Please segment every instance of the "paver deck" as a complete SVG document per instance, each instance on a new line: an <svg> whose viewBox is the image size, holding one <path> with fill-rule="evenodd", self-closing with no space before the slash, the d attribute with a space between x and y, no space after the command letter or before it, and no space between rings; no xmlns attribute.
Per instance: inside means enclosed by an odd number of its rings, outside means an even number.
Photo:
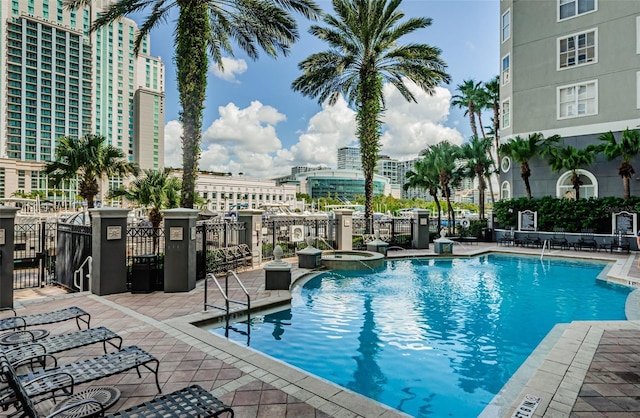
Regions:
<svg viewBox="0 0 640 418"><path fill-rule="evenodd" d="M159 380L164 394L193 383L199 384L233 407L237 417L400 417L406 415L340 387L286 365L196 327L194 323L215 320L221 312L203 311L203 283L199 283L193 291L183 293L119 294L100 297L86 293L67 294L58 288L32 289L14 292L18 314L44 312L74 305L92 313L92 326L104 326L124 337L123 345L137 345L160 359ZM482 415L488 417L511 416L525 393L540 396L541 400L533 416L617 417L640 416L640 353L640 320L608 322L577 322L555 329L526 364L532 370L519 373L519 381L510 382L510 392L503 391ZM100 380L92 385L116 385L122 393L120 400L109 410L114 411L151 399L157 392L152 374L143 372L141 379L133 372ZM640 271L637 255L557 250L546 254L609 260L613 266L608 273L621 283L640 281ZM288 303L291 296L289 291L268 291L264 289L264 270L258 269L238 273L251 296L253 310ZM494 242L454 246L456 255L473 255L488 251L540 254L540 250L515 247L497 247ZM56 355L61 364L84 357L102 354L101 345L72 350ZM388 257L433 256L432 250L391 251ZM53 334L74 331L75 323L62 323L46 326ZM627 312L637 320L640 297L636 297ZM296 280L308 273L294 264L293 276ZM231 299L241 299L241 295L231 293ZM210 298L215 298L215 292L210 291Z"/></svg>

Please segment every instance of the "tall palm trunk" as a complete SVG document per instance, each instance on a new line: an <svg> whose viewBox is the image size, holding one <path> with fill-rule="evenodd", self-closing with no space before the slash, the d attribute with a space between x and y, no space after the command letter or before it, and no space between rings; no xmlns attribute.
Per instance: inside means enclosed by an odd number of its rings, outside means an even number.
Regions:
<svg viewBox="0 0 640 418"><path fill-rule="evenodd" d="M486 135L482 121L481 112L482 111L476 111L476 113L478 120L478 124L480 127L480 129L482 136L483 139L486 138Z"/></svg>
<svg viewBox="0 0 640 418"><path fill-rule="evenodd" d="M521 176L525 184L526 191L528 199L532 199L532 194L529 179L531 175L531 171L529 166L527 162L526 161L521 164Z"/></svg>
<svg viewBox="0 0 640 418"><path fill-rule="evenodd" d="M205 1L177 0L180 10L176 32L176 60L178 87L182 108L180 117L183 127L183 172L181 202L184 208L193 208L195 198L194 191L200 153L201 130L208 71L207 38L211 31L207 10L208 5Z"/></svg>
<svg viewBox="0 0 640 418"><path fill-rule="evenodd" d="M359 88L360 104L357 113L357 125L358 135L360 142L362 163L365 180L365 217L368 221L373 219L373 197L374 185L373 180L379 147L380 123L378 117L382 112L381 104L380 100L382 88L382 84L378 75L375 71L371 71L365 66L361 72L361 80Z"/></svg>
<svg viewBox="0 0 640 418"><path fill-rule="evenodd" d="M468 110L470 125L472 132L473 136L478 137L478 133L475 118L475 107L473 102L469 100L468 106Z"/></svg>

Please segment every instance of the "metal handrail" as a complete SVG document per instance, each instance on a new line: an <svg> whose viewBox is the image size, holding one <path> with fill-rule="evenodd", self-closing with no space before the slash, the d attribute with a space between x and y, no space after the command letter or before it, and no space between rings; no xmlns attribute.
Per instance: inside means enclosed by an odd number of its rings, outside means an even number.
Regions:
<svg viewBox="0 0 640 418"><path fill-rule="evenodd" d="M215 275L213 273L209 273L205 276L204 293L204 309L206 312L208 307L218 309L224 311L226 324L225 329L225 336L228 337L229 324L230 318L230 303L236 303L247 307L247 333L248 339L250 334L251 308L250 295L236 273L232 270L228 270L225 276L225 288L223 289ZM225 301L225 305L223 306L208 303L208 282L210 278L214 281ZM232 299L228 297L229 291L229 278L230 274L234 278L244 293L247 299L246 302Z"/></svg>
<svg viewBox="0 0 640 418"><path fill-rule="evenodd" d="M546 248L548 247L549 240L544 240L542 247L541 255L540 256L540 260L542 260L544 255L545 249Z"/></svg>
<svg viewBox="0 0 640 418"><path fill-rule="evenodd" d="M91 291L91 285L92 263L92 256L87 256L87 257L77 270L75 271L73 276L74 284L82 293L84 290L84 281L81 276L84 266L88 263L88 272L86 276L89 280L89 291Z"/></svg>

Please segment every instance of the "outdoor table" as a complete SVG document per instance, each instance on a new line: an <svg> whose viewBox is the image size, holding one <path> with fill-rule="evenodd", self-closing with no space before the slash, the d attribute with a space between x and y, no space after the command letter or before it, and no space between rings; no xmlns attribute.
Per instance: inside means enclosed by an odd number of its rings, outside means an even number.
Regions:
<svg viewBox="0 0 640 418"><path fill-rule="evenodd" d="M19 344L27 342L33 342L48 336L50 332L44 329L30 329L32 330L24 331L26 330L13 331L0 335L0 345L6 346Z"/></svg>
<svg viewBox="0 0 640 418"><path fill-rule="evenodd" d="M100 403L105 410L115 404L120 397L120 392L116 387L108 386L99 386L90 388L86 390L72 395L55 405L50 413L51 415L67 406L75 404L84 400L94 400ZM95 416L100 413L100 409L95 403L87 403L60 413L55 417L76 418Z"/></svg>

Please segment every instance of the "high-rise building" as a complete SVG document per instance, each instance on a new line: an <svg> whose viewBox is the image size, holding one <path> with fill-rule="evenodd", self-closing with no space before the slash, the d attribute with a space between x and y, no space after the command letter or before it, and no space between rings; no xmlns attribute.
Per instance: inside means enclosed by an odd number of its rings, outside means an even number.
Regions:
<svg viewBox="0 0 640 418"><path fill-rule="evenodd" d="M337 168L340 170L361 170L362 168L360 147L342 147L337 150Z"/></svg>
<svg viewBox="0 0 640 418"><path fill-rule="evenodd" d="M57 139L63 136L79 137L85 134L104 135L109 143L123 150L130 160L139 164L142 168L163 168L164 89L164 68L160 60L149 55L149 41L147 38L137 58L133 53L133 40L138 27L132 20L123 18L95 33L89 33L91 22L101 10L99 1L78 10L69 10L64 7L63 0L3 0L0 4L0 173L0 197L7 197L17 190L28 192L35 190L47 191L47 181L42 171L45 164L54 158ZM76 185L72 182L65 186L67 194L73 194Z"/></svg>
<svg viewBox="0 0 640 418"><path fill-rule="evenodd" d="M525 138L532 133L540 132L547 137L558 134L563 138L563 143L581 149L590 144L603 143L597 139L602 133L611 131L618 138L625 129L637 129L640 124L640 2L636 0L501 0L500 5L501 68L500 81L501 110L500 129L502 143L517 136ZM577 170L581 180L580 197L622 196L622 184L616 168L619 161L607 162L601 155L593 165ZM571 172L552 172L546 162L539 159L530 162L532 174L530 181L533 196L547 196L570 197L572 192ZM520 178L519 166L505 156L501 161L501 198L526 196L524 183ZM632 194L640 193L640 184L633 181Z"/></svg>

